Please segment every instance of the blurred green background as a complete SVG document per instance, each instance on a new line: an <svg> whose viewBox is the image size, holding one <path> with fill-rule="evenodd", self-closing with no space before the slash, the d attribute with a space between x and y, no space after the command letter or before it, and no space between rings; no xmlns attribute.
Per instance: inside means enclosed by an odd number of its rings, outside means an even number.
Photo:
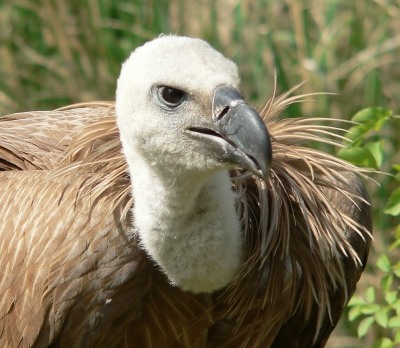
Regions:
<svg viewBox="0 0 400 348"><path fill-rule="evenodd" d="M390 109L399 115L400 97L400 6L398 0L333 0L329 1L305 0L262 0L244 1L233 0L173 1L79 0L0 0L0 115L26 110L51 109L75 102L114 99L115 86L121 64L135 47L163 33L176 33L205 39L239 65L244 94L254 106L260 107L272 91L274 70L278 75L278 92L282 92L305 80L309 81L301 88L300 93L321 92L337 93L337 96L319 96L314 103L296 104L284 112L286 116L330 117L347 120L360 109L371 106L379 106ZM375 209L375 242L368 269L359 286L362 292L368 285L379 286L380 274L374 264L378 254L384 252L393 238L392 230L398 221L382 213L389 195L398 184L391 177L375 176L382 186L369 185ZM357 323L349 323L345 317L329 342L328 347L370 347L377 338L389 333L372 328L362 342L356 338ZM393 121L380 132L386 141L386 157L381 169L392 172L391 163L399 163L399 122Z"/></svg>

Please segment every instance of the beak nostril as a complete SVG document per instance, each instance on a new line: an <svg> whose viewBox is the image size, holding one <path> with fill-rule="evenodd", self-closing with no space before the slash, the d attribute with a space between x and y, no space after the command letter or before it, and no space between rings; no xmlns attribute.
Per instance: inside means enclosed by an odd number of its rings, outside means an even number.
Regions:
<svg viewBox="0 0 400 348"><path fill-rule="evenodd" d="M225 107L224 107L220 114L218 116L217 120L219 121L226 115L230 108L231 107L227 106Z"/></svg>
<svg viewBox="0 0 400 348"><path fill-rule="evenodd" d="M211 129L207 131L197 128L190 128L189 131L203 133L203 137L207 137L213 144L217 143L218 159L238 165L252 172L259 177L264 179L267 177L271 163L272 154L270 137L265 124L260 115L252 108L248 105L236 89L227 85L223 85L216 87L211 103L212 109L212 124L207 128ZM222 140L214 136L210 136L210 130L219 134Z"/></svg>

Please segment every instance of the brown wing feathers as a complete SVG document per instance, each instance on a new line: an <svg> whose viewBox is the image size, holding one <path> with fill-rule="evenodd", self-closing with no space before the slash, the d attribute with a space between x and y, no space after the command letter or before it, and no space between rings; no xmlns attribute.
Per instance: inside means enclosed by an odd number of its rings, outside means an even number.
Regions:
<svg viewBox="0 0 400 348"><path fill-rule="evenodd" d="M89 222L90 200L74 201L74 193L82 183L82 178L78 179L68 187L60 204L60 194L65 188L65 181L69 179L62 176L48 181L45 171L33 171L17 172L3 172L0 180L2 186L7 185L14 190L13 195L0 197L1 201L8 209L1 215L5 217L1 229L2 241L0 261L6 268L2 275L1 286L0 327L5 331L0 337L0 346L27 346L45 347L59 339L64 347L88 347L100 340L104 346L108 346L107 341L111 338L110 346L116 342L116 337L110 337L109 330L116 333L124 328L121 318L135 319L141 307L143 295L147 292L152 276L148 269L148 262L141 251L134 247L133 235L126 235L131 240L128 246L117 230L112 216L105 214L102 201L92 210Z"/></svg>
<svg viewBox="0 0 400 348"><path fill-rule="evenodd" d="M85 125L101 120L109 114L108 106L114 103L103 103L99 102L88 104L94 107L94 112L90 113L90 117L87 117L85 107L78 107L86 104L76 104L77 107L66 107L57 111L44 111L25 112L4 116L0 118L1 125L0 140L0 170L10 170L55 169L63 158L63 153L67 150L74 133Z"/></svg>
<svg viewBox="0 0 400 348"><path fill-rule="evenodd" d="M58 111L11 115L1 119L0 146L0 177L0 194L2 223L0 227L1 240L0 263L4 270L0 285L0 346L43 347L56 343L61 347L111 347L119 344L128 347L159 347L162 342L178 347L313 347L322 347L338 320L346 302L353 292L366 260L370 238L371 224L368 197L359 179L350 172L360 174L357 168L320 152L301 146L303 142L319 139L320 126L314 126L311 120L277 120L275 115L291 101L286 97L273 99L261 111L273 140L274 160L270 180L265 182L237 171L232 172L233 187L238 193L238 210L242 217L246 241L246 261L238 278L227 288L213 295L193 295L172 287L137 245L136 236L130 224L129 209L133 202L130 196L130 184L115 122L113 104L86 104L68 107Z"/></svg>

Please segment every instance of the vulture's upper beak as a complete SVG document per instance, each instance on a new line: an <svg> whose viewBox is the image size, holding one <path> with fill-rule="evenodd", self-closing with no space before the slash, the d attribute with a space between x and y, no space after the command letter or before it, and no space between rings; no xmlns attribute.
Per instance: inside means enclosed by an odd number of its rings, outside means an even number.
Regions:
<svg viewBox="0 0 400 348"><path fill-rule="evenodd" d="M188 131L196 133L200 136L206 137L208 143L217 159L237 164L263 178L268 177L272 159L272 152L269 134L263 121L260 115L244 101L243 97L232 87L223 85L216 88L213 95L212 104L212 122L206 127L194 127L188 128Z"/></svg>

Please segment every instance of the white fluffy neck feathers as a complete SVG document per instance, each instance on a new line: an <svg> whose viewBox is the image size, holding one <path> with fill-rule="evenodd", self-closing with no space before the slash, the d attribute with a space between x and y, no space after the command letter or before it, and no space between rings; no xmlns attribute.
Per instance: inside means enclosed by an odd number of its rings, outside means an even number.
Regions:
<svg viewBox="0 0 400 348"><path fill-rule="evenodd" d="M212 96L216 86L227 85L237 89L239 82L237 66L202 40L173 36L164 36L150 42L135 50L123 65L118 83L116 103L117 121L132 181L134 201L134 220L144 248L161 267L173 283L186 290L197 292L210 292L225 286L235 277L242 261L242 240L240 223L236 214L235 199L227 169L233 166L209 156L202 143L188 135L188 128L209 124L212 119ZM160 95L165 86L184 92L186 98L184 104L170 107Z"/></svg>

